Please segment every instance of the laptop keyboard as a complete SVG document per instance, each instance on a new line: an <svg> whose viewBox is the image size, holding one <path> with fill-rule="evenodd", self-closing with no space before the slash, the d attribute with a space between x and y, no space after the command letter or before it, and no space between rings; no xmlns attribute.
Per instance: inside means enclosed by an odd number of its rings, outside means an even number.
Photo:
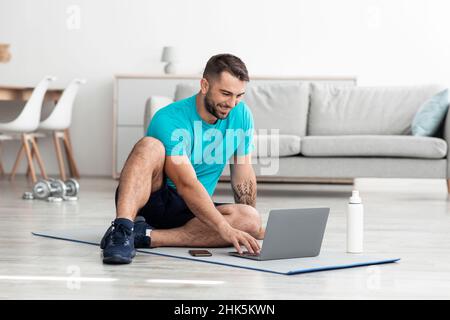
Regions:
<svg viewBox="0 0 450 320"><path fill-rule="evenodd" d="M251 253L247 251L246 251L242 253L242 255L256 257L260 256L260 253Z"/></svg>

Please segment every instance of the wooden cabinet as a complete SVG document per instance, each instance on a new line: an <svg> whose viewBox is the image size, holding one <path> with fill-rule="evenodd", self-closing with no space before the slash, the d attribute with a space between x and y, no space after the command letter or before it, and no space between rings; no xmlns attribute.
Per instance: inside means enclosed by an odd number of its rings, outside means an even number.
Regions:
<svg viewBox="0 0 450 320"><path fill-rule="evenodd" d="M121 170L126 160L129 153L136 142L144 136L144 114L145 104L148 98L155 95L173 98L177 83L198 83L200 79L200 75L186 76L144 75L116 75L114 79L114 100L113 123L113 177L118 178Z"/></svg>

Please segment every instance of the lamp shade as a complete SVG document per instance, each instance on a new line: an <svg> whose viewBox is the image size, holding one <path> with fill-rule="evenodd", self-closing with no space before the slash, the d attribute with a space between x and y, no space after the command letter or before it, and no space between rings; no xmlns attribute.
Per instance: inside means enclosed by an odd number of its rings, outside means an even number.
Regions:
<svg viewBox="0 0 450 320"><path fill-rule="evenodd" d="M178 58L176 50L174 47L166 46L168 47L164 47L163 50L161 61L164 62L173 62L178 60Z"/></svg>

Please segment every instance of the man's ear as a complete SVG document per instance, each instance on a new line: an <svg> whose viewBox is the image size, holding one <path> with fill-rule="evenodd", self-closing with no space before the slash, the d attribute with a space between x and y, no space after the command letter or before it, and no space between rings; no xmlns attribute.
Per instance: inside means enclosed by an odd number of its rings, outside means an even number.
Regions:
<svg viewBox="0 0 450 320"><path fill-rule="evenodd" d="M209 89L209 83L207 79L206 78L202 78L201 81L200 86L201 84L201 93L205 96Z"/></svg>

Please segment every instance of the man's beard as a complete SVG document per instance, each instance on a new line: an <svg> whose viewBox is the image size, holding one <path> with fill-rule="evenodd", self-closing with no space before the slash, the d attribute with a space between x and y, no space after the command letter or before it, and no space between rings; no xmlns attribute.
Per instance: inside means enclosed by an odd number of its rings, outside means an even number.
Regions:
<svg viewBox="0 0 450 320"><path fill-rule="evenodd" d="M214 103L208 96L208 92L204 98L204 104L207 111L212 115L218 119L225 119L227 118L229 113L228 112L225 116L220 113L218 109L219 109L219 105L214 104Z"/></svg>

